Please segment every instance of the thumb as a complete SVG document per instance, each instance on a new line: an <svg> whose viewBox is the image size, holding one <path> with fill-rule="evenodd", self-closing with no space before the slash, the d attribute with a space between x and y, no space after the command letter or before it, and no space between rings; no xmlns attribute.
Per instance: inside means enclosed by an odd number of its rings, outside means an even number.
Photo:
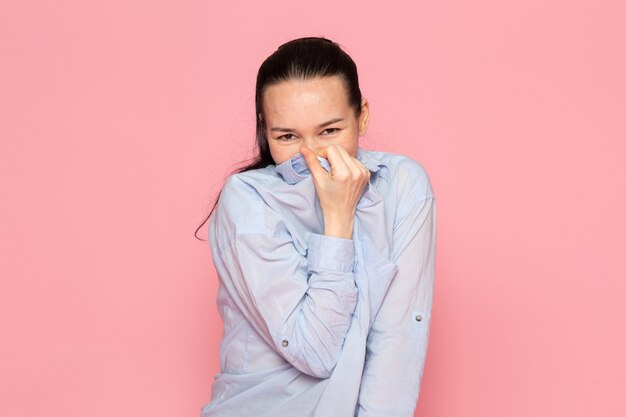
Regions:
<svg viewBox="0 0 626 417"><path fill-rule="evenodd" d="M305 145L302 145L299 149L303 156L306 164L314 177L317 178L325 174L328 175L328 173L321 165L318 159L316 154L309 148Z"/></svg>

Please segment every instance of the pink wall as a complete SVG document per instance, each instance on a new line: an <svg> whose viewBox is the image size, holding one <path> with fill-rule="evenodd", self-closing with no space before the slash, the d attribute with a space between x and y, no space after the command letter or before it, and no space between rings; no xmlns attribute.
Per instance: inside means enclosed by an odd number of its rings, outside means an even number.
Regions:
<svg viewBox="0 0 626 417"><path fill-rule="evenodd" d="M362 147L409 154L429 170L438 200L438 240L436 293L428 359L416 415L434 417L535 416L598 417L626 415L626 309L622 300L626 292L625 242L626 230L626 28L623 1L479 1L365 2L223 1L7 1L0 2L0 231L0 416L196 416L209 397L212 378L218 370L217 350L221 327L214 304L216 278L207 244L192 238L225 175L248 155L253 143L253 90L257 65L282 42L304 35L324 35L343 44L360 67L363 93L371 102L372 123Z"/></svg>

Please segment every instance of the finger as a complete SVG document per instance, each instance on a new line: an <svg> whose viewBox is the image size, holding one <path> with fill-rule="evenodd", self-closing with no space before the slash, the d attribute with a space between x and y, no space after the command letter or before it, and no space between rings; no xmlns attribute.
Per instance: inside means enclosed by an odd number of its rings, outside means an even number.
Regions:
<svg viewBox="0 0 626 417"><path fill-rule="evenodd" d="M341 154L344 159L349 170L349 173L353 179L361 178L360 179L365 182L369 181L370 175L370 171L356 158L349 154L345 148L341 145L337 145L337 149Z"/></svg>
<svg viewBox="0 0 626 417"><path fill-rule="evenodd" d="M354 175L366 174L367 169L359 160L348 153L343 146L337 144L337 147L347 165L351 170Z"/></svg>
<svg viewBox="0 0 626 417"><path fill-rule="evenodd" d="M328 173L320 163L314 151L313 151L305 145L302 145L299 149L303 156L306 164L314 177L317 178L324 175L329 175Z"/></svg>
<svg viewBox="0 0 626 417"><path fill-rule="evenodd" d="M330 169L330 173L332 177L339 175L349 175L351 171L344 159L341 153L338 149L336 145L330 145L317 152L321 156L327 158L331 166Z"/></svg>

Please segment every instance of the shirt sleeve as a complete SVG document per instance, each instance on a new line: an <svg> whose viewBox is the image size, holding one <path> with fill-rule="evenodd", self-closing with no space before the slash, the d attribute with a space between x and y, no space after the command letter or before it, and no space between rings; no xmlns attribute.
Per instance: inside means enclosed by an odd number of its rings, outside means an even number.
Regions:
<svg viewBox="0 0 626 417"><path fill-rule="evenodd" d="M297 250L290 234L283 231L273 233L251 232L237 232L222 246L214 260L221 279L235 303L261 337L285 359L302 372L318 378L326 378L330 376L339 358L357 300L357 290L354 273L355 249L353 240L311 233L308 238L308 248L304 256Z"/></svg>
<svg viewBox="0 0 626 417"><path fill-rule="evenodd" d="M435 197L431 195L419 199L408 212L394 227L393 237L394 245L391 256L392 260L398 265L398 271L388 290L368 336L365 364L356 416L361 417L412 417L415 409L425 363L433 296L436 230ZM407 195L415 196L414 192Z"/></svg>

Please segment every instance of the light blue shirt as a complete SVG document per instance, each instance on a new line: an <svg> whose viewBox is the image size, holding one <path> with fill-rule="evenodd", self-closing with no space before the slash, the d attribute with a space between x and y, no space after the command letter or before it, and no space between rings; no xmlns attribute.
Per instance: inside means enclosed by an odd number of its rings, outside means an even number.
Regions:
<svg viewBox="0 0 626 417"><path fill-rule="evenodd" d="M218 310L225 325L220 348L221 373L215 375L210 402L201 408L201 417L412 417L416 406L426 357L433 296L436 230L435 199L427 172L419 163L407 156L363 149L358 147L358 160L373 173L357 205L352 240L324 235L323 216L311 174L301 153L282 163L229 176L209 222L209 242L220 283L217 296ZM325 170L330 170L328 159L317 156Z"/></svg>

